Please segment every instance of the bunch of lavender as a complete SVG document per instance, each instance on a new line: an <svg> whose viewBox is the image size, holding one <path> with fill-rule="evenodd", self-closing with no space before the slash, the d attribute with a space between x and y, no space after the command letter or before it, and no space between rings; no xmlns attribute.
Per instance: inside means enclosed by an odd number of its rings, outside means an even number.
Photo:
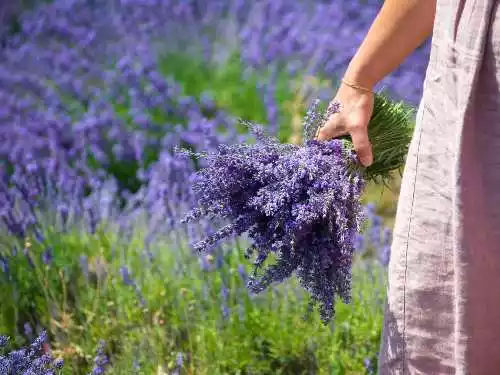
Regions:
<svg viewBox="0 0 500 375"><path fill-rule="evenodd" d="M44 353L43 346L47 336L44 330L33 342L29 347L13 351L4 355L0 355L0 374L5 375L30 374L31 375L55 375L58 370L62 368L64 363L62 359L54 359L50 354ZM7 346L9 338L5 336L0 336L0 351Z"/></svg>
<svg viewBox="0 0 500 375"><path fill-rule="evenodd" d="M267 136L259 125L245 123L258 141L254 144L220 145L216 153L192 153L186 150L180 152L205 159L206 167L197 172L192 187L198 205L185 216L183 223L202 217L227 219L230 223L193 246L199 251L210 251L223 238L248 233L252 243L245 253L248 258L256 253L255 266L247 285L252 292L261 292L273 283L282 282L295 273L301 285L311 294L311 305L319 305L320 314L325 325L334 317L336 297L340 297L345 303L349 303L351 295L351 270L356 235L360 232L364 217L360 197L367 179L387 178L389 170L400 167L404 161L400 157L407 149L412 130L407 112L401 110L401 105L390 103L385 96L379 95L376 100L375 111L369 126L372 139L380 144L373 145L375 163L372 170L362 168L348 139L338 139L322 142L311 138L317 129L337 107L332 105L325 113L318 110L318 102L309 110L304 123L305 145L280 144L275 138ZM272 253L276 262L265 267L264 263Z"/></svg>

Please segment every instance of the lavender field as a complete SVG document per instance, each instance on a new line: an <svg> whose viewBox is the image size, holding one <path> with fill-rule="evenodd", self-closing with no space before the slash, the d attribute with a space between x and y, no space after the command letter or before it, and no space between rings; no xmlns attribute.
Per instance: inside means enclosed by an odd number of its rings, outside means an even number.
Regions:
<svg viewBox="0 0 500 375"><path fill-rule="evenodd" d="M206 220L182 224L181 219L195 202L191 186L194 174L204 163L177 155L176 146L197 151L215 151L218 145L252 141L240 119L258 122L284 143L302 143L302 119L312 99L327 101L333 97L339 80L379 10L383 0L56 0L34 4L8 19L14 26L0 29L0 374L242 374L375 374L385 294L385 276L398 190L398 176L390 187L369 186L363 198L368 219L366 227L356 242L352 303L337 305L335 320L325 327L316 311L309 311L307 293L292 279L255 295L245 288L253 262L242 255L249 239L239 238L218 245L214 251L200 256L191 245L216 229L222 223ZM378 86L393 98L417 106L430 50L427 42Z"/></svg>

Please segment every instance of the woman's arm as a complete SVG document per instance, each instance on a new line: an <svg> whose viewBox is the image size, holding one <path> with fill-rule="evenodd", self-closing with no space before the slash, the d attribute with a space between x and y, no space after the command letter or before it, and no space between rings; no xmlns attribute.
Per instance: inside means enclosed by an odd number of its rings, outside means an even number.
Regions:
<svg viewBox="0 0 500 375"><path fill-rule="evenodd" d="M386 0L373 23L367 35L349 65L344 75L345 80L371 90L377 83L394 70L432 33L437 0ZM351 136L354 148L358 155L362 164L369 167L373 162L373 157L371 145L368 135L368 124L373 111L374 101L372 93L368 91L341 84L333 101L341 103L341 111L331 116L323 127L319 131L317 139L326 140L347 134Z"/></svg>
<svg viewBox="0 0 500 375"><path fill-rule="evenodd" d="M437 0L386 0L355 55L351 61L344 75L346 80L371 89L381 80L395 69L420 45L431 35L434 21Z"/></svg>

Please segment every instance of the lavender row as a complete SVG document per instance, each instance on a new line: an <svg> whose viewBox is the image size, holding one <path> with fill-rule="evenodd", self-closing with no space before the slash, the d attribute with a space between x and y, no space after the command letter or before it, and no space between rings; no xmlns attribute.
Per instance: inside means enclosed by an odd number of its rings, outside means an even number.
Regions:
<svg viewBox="0 0 500 375"><path fill-rule="evenodd" d="M251 69L282 65L293 75L305 70L309 74L335 75L344 67L376 13L380 2L306 2L192 1L125 1L73 0L54 2L27 13L21 19L22 31L11 38L7 47L0 52L0 98L4 105L0 112L0 156L1 164L0 197L3 223L11 233L23 238L30 226L40 226L40 212L53 210L64 227L71 218L85 217L92 231L106 215L99 203L106 194L117 195L123 201L135 202L147 208L158 225L173 218L181 206L189 206L191 197L186 185L197 166L188 160L179 160L170 152L175 145L189 144L196 150L210 150L222 143L233 143L245 139L234 131L235 119L214 107L214 102L199 103L192 97L184 96L178 83L161 75L157 63L157 52L183 35L209 45L207 59L215 60L228 48L219 31L234 27L234 47L241 49L243 62ZM272 83L262 86L262 94L268 106L268 118L271 125L278 127L275 93ZM412 65L422 71L425 65L423 57ZM220 127L228 129L226 133L217 132Z"/></svg>

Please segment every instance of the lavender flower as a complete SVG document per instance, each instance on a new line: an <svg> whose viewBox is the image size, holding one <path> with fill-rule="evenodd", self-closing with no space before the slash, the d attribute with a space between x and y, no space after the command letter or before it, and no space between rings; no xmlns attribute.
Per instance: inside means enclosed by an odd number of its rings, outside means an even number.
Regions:
<svg viewBox="0 0 500 375"><path fill-rule="evenodd" d="M392 233L391 229L387 228L384 228L383 242L382 243L378 254L380 262L382 265L386 266L389 264L391 248L392 240Z"/></svg>
<svg viewBox="0 0 500 375"><path fill-rule="evenodd" d="M27 321L24 325L24 334L31 340L32 340L33 334L33 330L30 323L28 322Z"/></svg>
<svg viewBox="0 0 500 375"><path fill-rule="evenodd" d="M238 273L242 280L246 285L248 278L248 276L245 267L243 264L239 264L238 267Z"/></svg>
<svg viewBox="0 0 500 375"><path fill-rule="evenodd" d="M81 255L79 261L80 259L80 268L82 272L82 273L87 281L89 280L89 268L88 257L85 255Z"/></svg>
<svg viewBox="0 0 500 375"><path fill-rule="evenodd" d="M53 257L53 252L51 247L48 247L43 251L42 256L42 261L45 265L49 265L52 263Z"/></svg>
<svg viewBox="0 0 500 375"><path fill-rule="evenodd" d="M7 258L0 255L0 271L5 274L8 279L10 279L9 265L8 260Z"/></svg>
<svg viewBox="0 0 500 375"><path fill-rule="evenodd" d="M365 239L363 235L359 233L358 232L355 236L354 241L354 248L357 252L362 253L363 253L366 247L366 243Z"/></svg>
<svg viewBox="0 0 500 375"><path fill-rule="evenodd" d="M224 285L221 286L220 295L222 300L221 309L223 319L227 319L229 316L230 310L228 304L229 293L229 289Z"/></svg>
<svg viewBox="0 0 500 375"><path fill-rule="evenodd" d="M369 375L372 375L374 373L373 369L373 365L371 359L369 358L365 358L364 362L364 366L367 371Z"/></svg>
<svg viewBox="0 0 500 375"><path fill-rule="evenodd" d="M104 374L106 370L106 366L107 366L109 362L108 358L105 353L105 343L102 339L98 345L96 356L94 360L94 366L91 373L88 375L100 375Z"/></svg>
<svg viewBox="0 0 500 375"><path fill-rule="evenodd" d="M133 288L136 294L139 299L140 304L144 307L146 304L146 302L142 293L139 287L136 282L131 275L127 266L120 266L120 271L124 284Z"/></svg>
<svg viewBox="0 0 500 375"><path fill-rule="evenodd" d="M0 355L0 373L3 375L19 375L23 374L38 375L53 375L62 368L64 363L62 359L55 359L49 354L44 352L43 345L47 338L46 332L44 330L33 342L30 346L12 351L4 355ZM9 339L5 336L0 336L0 351L7 346Z"/></svg>
<svg viewBox="0 0 500 375"><path fill-rule="evenodd" d="M178 367L182 367L184 362L184 356L182 352L178 352L180 353L177 353L176 359L176 363Z"/></svg>

